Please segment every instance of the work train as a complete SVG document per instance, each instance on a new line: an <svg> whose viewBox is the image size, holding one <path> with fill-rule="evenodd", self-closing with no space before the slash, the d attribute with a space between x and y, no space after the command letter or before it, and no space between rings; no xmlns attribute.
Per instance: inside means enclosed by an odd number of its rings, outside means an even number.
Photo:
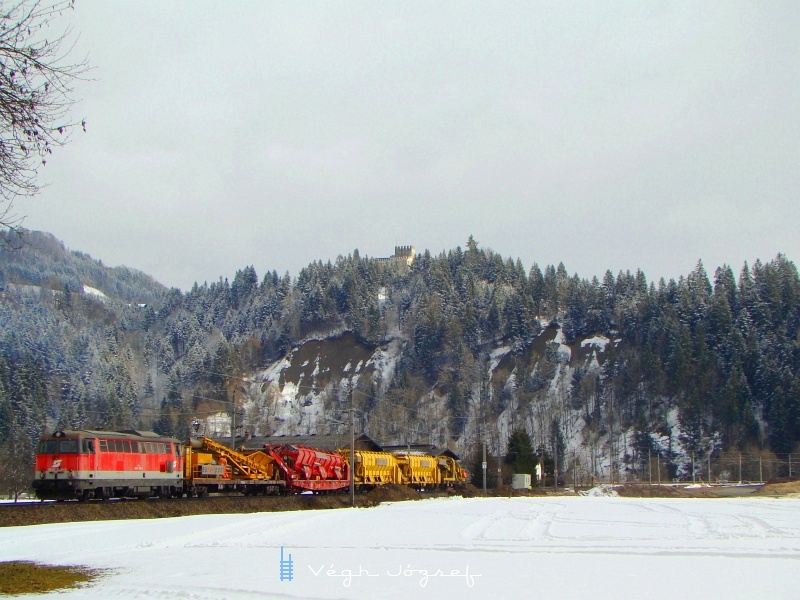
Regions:
<svg viewBox="0 0 800 600"><path fill-rule="evenodd" d="M269 494L326 493L349 489L352 463L349 450L329 451L293 444L266 445L262 448L234 450L209 438L192 439L188 444L150 432L74 430L60 431L41 437L36 455L33 487L39 499L80 500L131 497L190 497L218 493ZM453 457L355 450L354 487L360 491L388 484L408 485L418 489L439 489L453 486L466 481L466 473Z"/></svg>

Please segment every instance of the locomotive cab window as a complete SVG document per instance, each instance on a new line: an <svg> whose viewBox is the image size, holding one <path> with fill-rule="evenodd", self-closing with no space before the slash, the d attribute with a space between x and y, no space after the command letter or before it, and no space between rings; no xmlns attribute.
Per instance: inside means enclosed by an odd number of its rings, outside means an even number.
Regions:
<svg viewBox="0 0 800 600"><path fill-rule="evenodd" d="M71 454L78 453L78 440L65 440L61 439L59 443L59 453L69 453Z"/></svg>
<svg viewBox="0 0 800 600"><path fill-rule="evenodd" d="M104 439L100 439L102 440L99 440L99 448L100 452L107 452L108 450L108 441Z"/></svg>
<svg viewBox="0 0 800 600"><path fill-rule="evenodd" d="M42 440L39 444L39 454L55 454L57 451L57 440Z"/></svg>
<svg viewBox="0 0 800 600"><path fill-rule="evenodd" d="M94 454L94 440L88 439L82 439L82 453L87 454Z"/></svg>

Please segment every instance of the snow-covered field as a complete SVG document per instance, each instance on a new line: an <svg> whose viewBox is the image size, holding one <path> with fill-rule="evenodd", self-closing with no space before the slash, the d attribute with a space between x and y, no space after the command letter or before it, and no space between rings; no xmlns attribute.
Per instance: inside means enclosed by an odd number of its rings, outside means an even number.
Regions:
<svg viewBox="0 0 800 600"><path fill-rule="evenodd" d="M580 598L626 600L673 598L731 599L796 598L800 592L800 499L639 499L596 497L555 497L547 498L465 499L457 498L386 504L374 508L235 515L212 515L141 521L96 522L0 528L0 560L26 559L55 564L78 564L109 569L108 575L88 589L60 593L55 597L208 599L231 598L353 598L374 600L384 598L491 598ZM281 546L286 567L291 556L292 574L281 580Z"/></svg>

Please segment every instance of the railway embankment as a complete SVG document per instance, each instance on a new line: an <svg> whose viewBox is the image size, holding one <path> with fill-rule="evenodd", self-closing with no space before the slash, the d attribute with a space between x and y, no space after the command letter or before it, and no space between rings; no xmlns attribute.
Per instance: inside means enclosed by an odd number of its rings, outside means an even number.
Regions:
<svg viewBox="0 0 800 600"><path fill-rule="evenodd" d="M349 508L351 504L349 494L303 495L282 496L225 496L185 499L117 500L82 502L33 502L0 504L0 527L106 520L151 519L210 514L242 514L246 513ZM445 492L420 492L406 486L390 485L355 495L355 507L368 508L384 502L394 502L456 495L466 497L485 496L477 487L467 484L458 489ZM719 487L693 487L630 485L613 486L616 496L647 498L723 498L731 495ZM750 497L800 497L800 480L777 480L761 485L740 488ZM486 496L499 497L574 494L570 488L558 492L536 488L530 491L512 490L508 485L498 489L488 489Z"/></svg>
<svg viewBox="0 0 800 600"><path fill-rule="evenodd" d="M351 506L350 496L346 494L313 495L304 494L284 496L220 496L216 497L137 500L130 500L43 502L10 503L0 505L0 527L88 521L165 518L209 514L240 514L245 513L347 508ZM415 500L425 498L452 495L444 492L427 493L417 491L409 487L392 485L355 495L355 507L365 508L389 501Z"/></svg>

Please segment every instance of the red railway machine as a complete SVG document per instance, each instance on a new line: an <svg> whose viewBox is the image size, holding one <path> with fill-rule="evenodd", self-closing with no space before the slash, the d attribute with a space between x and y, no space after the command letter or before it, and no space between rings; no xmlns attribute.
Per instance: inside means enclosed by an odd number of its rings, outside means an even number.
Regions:
<svg viewBox="0 0 800 600"><path fill-rule="evenodd" d="M123 431L105 431L76 430L55 432L40 439L35 462L35 478L32 484L38 498L60 500L120 497L179 496L183 494L183 467L182 446L178 440L161 436L153 432L129 430Z"/></svg>
<svg viewBox="0 0 800 600"><path fill-rule="evenodd" d="M287 491L298 493L306 491L321 493L341 490L349 486L350 470L345 458L339 454L300 445L265 445L264 451L273 458L283 472L285 477Z"/></svg>

